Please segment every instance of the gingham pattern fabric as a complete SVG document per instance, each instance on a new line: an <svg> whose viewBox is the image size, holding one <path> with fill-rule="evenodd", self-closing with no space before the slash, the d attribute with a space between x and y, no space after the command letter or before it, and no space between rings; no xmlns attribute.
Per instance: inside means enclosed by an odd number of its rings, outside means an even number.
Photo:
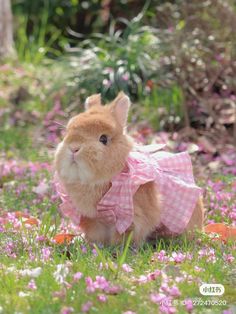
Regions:
<svg viewBox="0 0 236 314"><path fill-rule="evenodd" d="M112 179L110 188L97 205L97 217L106 224L115 224L117 231L121 234L125 232L131 225L133 221L134 210L133 205L133 196L137 190L141 185L151 181L155 182L161 198L161 224L156 227L164 226L170 232L174 234L181 234L186 227L191 217L197 201L201 194L201 189L195 185L192 170L191 160L189 154L185 152L177 154L165 152L157 152L158 148L150 151L139 149L129 154L125 169L119 174ZM74 207L70 201L67 194L59 188L62 192L62 202L61 210L64 214L72 219L75 223L79 223L79 209Z"/></svg>
<svg viewBox="0 0 236 314"><path fill-rule="evenodd" d="M55 173L54 178L54 183L57 194L60 196L62 202L60 205L60 210L62 214L66 217L70 218L75 224L79 225L81 216L80 218L79 210L74 206L67 193L57 174L58 173Z"/></svg>

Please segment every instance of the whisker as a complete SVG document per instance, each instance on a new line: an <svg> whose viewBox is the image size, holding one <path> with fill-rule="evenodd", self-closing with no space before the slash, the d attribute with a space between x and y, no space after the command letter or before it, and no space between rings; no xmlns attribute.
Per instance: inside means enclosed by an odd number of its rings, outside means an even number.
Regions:
<svg viewBox="0 0 236 314"><path fill-rule="evenodd" d="M47 147L52 149L56 149L57 148L57 144L50 142L46 142Z"/></svg>
<svg viewBox="0 0 236 314"><path fill-rule="evenodd" d="M61 123L57 121L52 120L52 122L56 124L65 129L67 127Z"/></svg>

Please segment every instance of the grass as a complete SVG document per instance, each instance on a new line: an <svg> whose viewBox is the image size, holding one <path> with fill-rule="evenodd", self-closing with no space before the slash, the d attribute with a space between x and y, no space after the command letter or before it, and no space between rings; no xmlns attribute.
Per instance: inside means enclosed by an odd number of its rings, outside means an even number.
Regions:
<svg viewBox="0 0 236 314"><path fill-rule="evenodd" d="M168 243L161 241L157 243L158 250L147 244L136 253L128 250L125 262L134 270L130 274L120 269L117 277L109 268L98 271L102 259L110 260L117 264L117 259L113 257L117 249L107 248L100 249L103 259L98 255L80 239L75 240L73 244L59 247L52 244L50 258L43 262L41 250L45 244L39 245L35 240L35 236L41 233L36 228L32 230L25 230L16 235L10 233L0 233L0 242L2 246L11 240L17 244L17 258L12 258L1 254L0 285L1 289L0 302L4 313L60 313L61 309L66 306L74 307L75 312L80 312L83 304L89 301L93 303L90 313L120 313L124 311L131 310L137 313L152 313L157 312L157 305L151 302L149 297L151 293L158 291L161 284L161 277L147 283L137 284L137 280L141 275L145 275L158 269L163 271L169 279L169 284L176 281L176 278L184 273L193 278L191 282L183 281L178 286L182 294L180 298L175 299L180 303L186 298L200 298L197 281L222 283L225 287L226 291L223 297L216 300L225 300L228 306L234 302L235 290L235 283L229 283L229 276L230 266L225 264L221 253L232 253L232 246L224 247L217 244L213 245L217 258L215 264L206 262L206 258L198 260L198 252L204 242L200 246L190 242L172 241ZM90 294L86 292L86 286L84 278L89 277L95 279L96 275L103 276L114 285L117 285L123 289L116 295L108 295L106 303L99 302L97 298L98 292ZM190 252L194 255L192 260L180 263L152 261L153 253L165 249L167 256L179 251L183 253ZM37 290L30 290L28 286L31 276L25 276L19 275L18 271L24 269L34 269L41 266L43 272L35 280ZM56 270L58 264L68 265L69 272L65 279L66 283L61 284L56 281L53 275ZM215 313L220 313L225 306L199 306L195 310L199 312L208 309ZM78 282L73 282L73 274L80 272L84 275ZM30 260L27 250L29 243L35 257L34 261ZM186 313L185 308L181 304L177 308L178 313ZM194 266L203 267L204 271L200 273L194 270ZM209 297L202 297L202 302L209 299ZM1 247L1 252L5 251Z"/></svg>

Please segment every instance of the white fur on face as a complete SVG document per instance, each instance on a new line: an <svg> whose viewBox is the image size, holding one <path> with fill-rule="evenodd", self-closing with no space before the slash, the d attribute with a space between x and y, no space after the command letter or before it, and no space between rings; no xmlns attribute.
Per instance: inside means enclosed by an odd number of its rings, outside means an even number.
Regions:
<svg viewBox="0 0 236 314"><path fill-rule="evenodd" d="M82 183L88 183L92 180L93 176L91 171L89 167L85 161L81 160L75 165L77 165L79 174L79 178Z"/></svg>
<svg viewBox="0 0 236 314"><path fill-rule="evenodd" d="M58 161L59 169L57 169L60 177L69 183L74 183L78 181L85 184L85 183L89 183L90 180L92 180L92 173L87 163L81 159L76 157L76 161L77 162L73 161L72 155L66 144L62 141L58 146L55 155Z"/></svg>

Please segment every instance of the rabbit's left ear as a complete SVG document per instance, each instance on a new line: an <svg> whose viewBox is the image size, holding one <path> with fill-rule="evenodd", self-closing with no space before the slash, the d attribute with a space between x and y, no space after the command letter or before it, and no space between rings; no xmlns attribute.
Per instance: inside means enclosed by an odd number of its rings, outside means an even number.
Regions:
<svg viewBox="0 0 236 314"><path fill-rule="evenodd" d="M98 106L101 105L101 94L95 94L93 95L92 95L88 97L87 98L85 102L85 110L87 110L94 106Z"/></svg>
<svg viewBox="0 0 236 314"><path fill-rule="evenodd" d="M116 118L116 119L121 126L124 127L126 126L128 115L130 104L130 100L128 96L122 92L120 92L113 102L111 106L113 112Z"/></svg>

